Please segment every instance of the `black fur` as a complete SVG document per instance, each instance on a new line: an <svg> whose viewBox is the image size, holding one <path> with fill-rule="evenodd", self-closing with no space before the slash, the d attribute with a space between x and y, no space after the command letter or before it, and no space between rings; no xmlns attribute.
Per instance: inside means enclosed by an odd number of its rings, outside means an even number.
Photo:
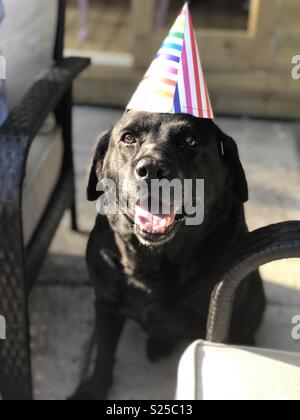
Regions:
<svg viewBox="0 0 300 420"><path fill-rule="evenodd" d="M113 129L101 137L95 155L88 187L88 199L95 200L100 196L95 187L100 178L110 178L116 180L119 173L126 174L129 191L136 163L144 156L167 160L173 164L173 175L182 178L200 178L205 180L205 220L201 226L187 226L183 223L178 225L175 237L159 247L141 243L134 230L132 222L127 215L111 216L98 216L95 227L90 237L87 250L87 261L91 280L95 288L98 338L98 355L95 371L92 377L78 389L73 399L105 399L111 386L115 352L122 329L127 318L131 318L139 322L149 335L146 351L152 362L167 356L182 339L194 340L205 337L209 302L215 283L214 274L226 250L247 232L243 204L248 198L247 182L234 140L224 134L212 121L200 119L185 115L176 115L141 113L131 111L123 116ZM265 306L264 291L260 275L256 271L241 286L236 300L231 331L231 342L242 344L253 344L256 331L261 322ZM129 131L137 138L137 144L127 147L121 140L124 133ZM191 135L200 140L199 145L192 148L184 144L184 139Z"/></svg>

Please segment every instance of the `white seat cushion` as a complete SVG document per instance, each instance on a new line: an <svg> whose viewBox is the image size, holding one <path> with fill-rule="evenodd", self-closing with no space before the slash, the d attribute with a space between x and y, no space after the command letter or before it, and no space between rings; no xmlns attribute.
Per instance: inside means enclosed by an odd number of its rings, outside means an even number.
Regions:
<svg viewBox="0 0 300 420"><path fill-rule="evenodd" d="M253 348L227 346L198 341L188 348L180 363L178 379L177 400L248 400L252 401L259 400L300 400L300 354L289 353Z"/></svg>
<svg viewBox="0 0 300 420"><path fill-rule="evenodd" d="M42 72L51 66L54 47L56 29L58 4L57 0L46 1L36 0L3 0L5 17L0 26L0 48L6 60L7 69L6 74L7 78L6 82L8 94L8 105L10 109L19 103L21 99L37 77Z"/></svg>
<svg viewBox="0 0 300 420"><path fill-rule="evenodd" d="M46 209L52 194L59 180L63 162L64 148L61 130L55 127L54 122L48 119L40 133L34 140L28 157L26 169L26 176L23 188L23 199L22 210L23 226L24 244L28 245Z"/></svg>

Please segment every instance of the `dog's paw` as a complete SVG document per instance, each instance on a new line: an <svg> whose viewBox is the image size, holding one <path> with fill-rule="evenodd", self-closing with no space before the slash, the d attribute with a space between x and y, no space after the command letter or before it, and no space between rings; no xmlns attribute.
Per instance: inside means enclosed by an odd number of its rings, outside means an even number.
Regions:
<svg viewBox="0 0 300 420"><path fill-rule="evenodd" d="M67 400L72 401L97 401L106 400L108 396L109 389L110 388L105 386L97 384L93 379L91 379L87 381L80 385L76 392Z"/></svg>
<svg viewBox="0 0 300 420"><path fill-rule="evenodd" d="M147 356L150 361L154 363L157 362L162 359L165 358L169 357L173 352L175 347L173 343L157 339L157 338L150 337L147 342L146 348Z"/></svg>

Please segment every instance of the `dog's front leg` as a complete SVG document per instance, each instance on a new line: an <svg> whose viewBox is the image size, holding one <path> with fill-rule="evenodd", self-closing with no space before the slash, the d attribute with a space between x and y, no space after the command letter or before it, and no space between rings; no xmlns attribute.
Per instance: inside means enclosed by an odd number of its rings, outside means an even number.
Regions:
<svg viewBox="0 0 300 420"><path fill-rule="evenodd" d="M97 354L95 367L93 375L86 382L82 384L72 398L72 400L103 400L107 399L108 393L112 385L115 356L118 344L125 322L125 318L118 314L117 309L108 311L104 311L101 303L97 301L96 304L96 317L97 339Z"/></svg>

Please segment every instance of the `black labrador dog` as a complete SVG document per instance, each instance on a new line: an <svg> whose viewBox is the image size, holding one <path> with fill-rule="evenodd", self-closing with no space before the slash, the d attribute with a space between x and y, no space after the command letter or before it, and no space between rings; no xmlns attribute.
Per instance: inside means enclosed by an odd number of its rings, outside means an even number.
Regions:
<svg viewBox="0 0 300 420"><path fill-rule="evenodd" d="M245 175L234 140L223 133L212 121L181 114L173 115L128 111L113 128L102 136L97 147L91 171L88 188L88 200L97 200L102 194L97 187L101 179L111 179L117 184L120 176L125 179L126 193L132 200L136 192L136 181L199 179L204 180L204 221L198 225L185 224L185 213L172 209L168 215L155 215L137 206L129 207L127 212L98 216L87 247L87 263L96 294L97 340L98 352L94 374L87 382L81 385L73 399L105 399L112 384L114 359L119 339L127 318L136 320L149 334L146 349L149 359L154 362L169 355L180 341L205 338L210 297L215 284L215 274L225 252L247 232L243 205L248 199L248 189ZM254 272L241 286L236 300L230 336L231 343L254 345L254 335L262 320L265 307L265 295L259 272Z"/></svg>

